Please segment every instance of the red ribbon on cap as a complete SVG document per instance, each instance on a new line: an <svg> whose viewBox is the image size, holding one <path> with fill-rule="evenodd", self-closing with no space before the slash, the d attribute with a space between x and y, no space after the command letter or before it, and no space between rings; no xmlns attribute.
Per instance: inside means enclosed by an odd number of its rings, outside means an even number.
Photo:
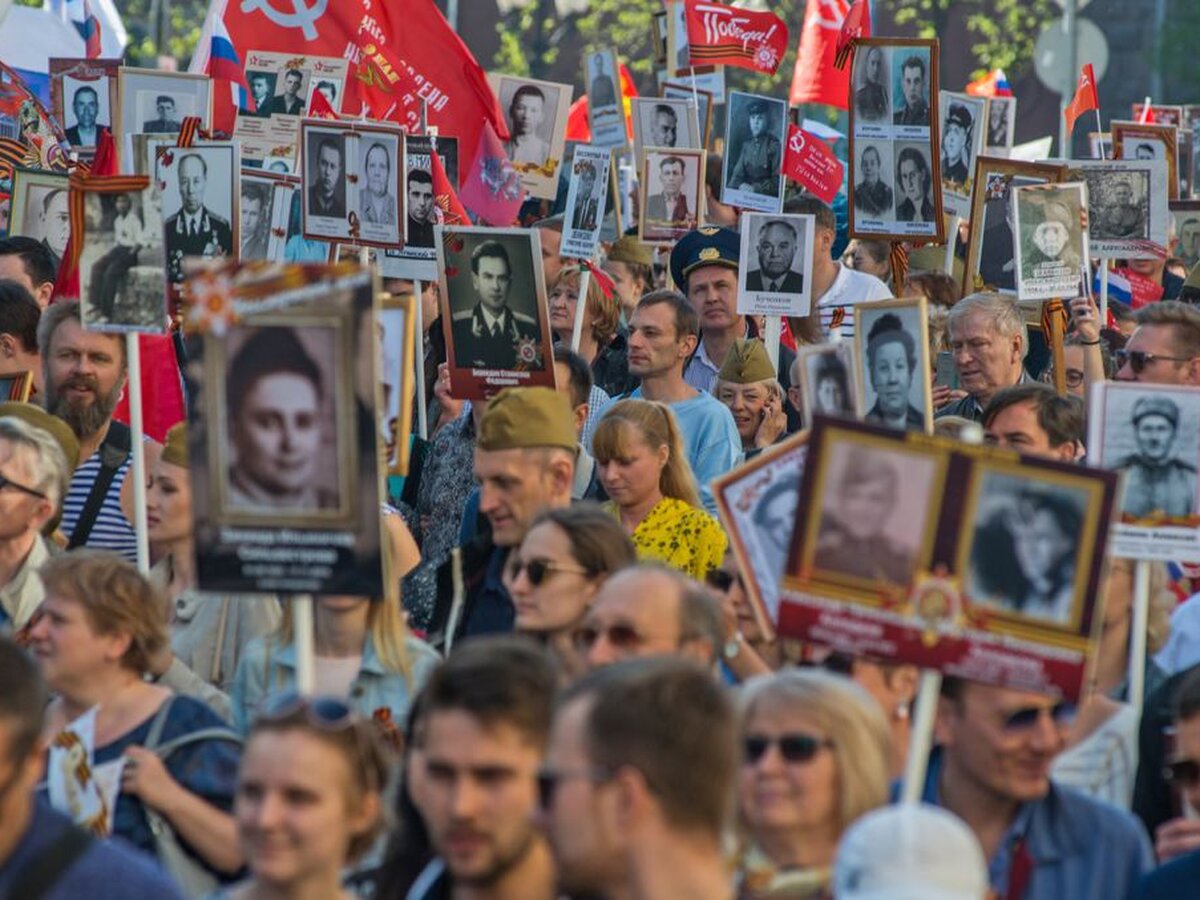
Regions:
<svg viewBox="0 0 1200 900"><path fill-rule="evenodd" d="M593 278L600 287L605 298L612 300L615 289L615 284L611 277L590 260L580 260L581 265L590 272Z"/></svg>

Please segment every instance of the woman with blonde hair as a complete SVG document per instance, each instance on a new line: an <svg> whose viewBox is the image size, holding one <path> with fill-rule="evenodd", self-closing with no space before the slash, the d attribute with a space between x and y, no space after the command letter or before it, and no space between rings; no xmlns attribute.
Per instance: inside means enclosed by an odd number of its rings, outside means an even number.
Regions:
<svg viewBox="0 0 1200 900"><path fill-rule="evenodd" d="M630 376L628 370L626 337L620 326L620 307L616 295L606 295L598 278L594 274L589 280L579 348L575 351L590 365L595 387L611 397L627 394L637 385L637 379ZM551 326L558 342L570 348L583 270L576 265L562 268L553 284L548 287L548 304Z"/></svg>
<svg viewBox="0 0 1200 900"><path fill-rule="evenodd" d="M617 518L631 536L640 559L657 559L699 580L721 563L728 540L718 522L701 507L695 480L684 453L681 434L671 409L664 404L640 399L626 399L613 404L606 411L593 437L593 450L603 487L611 500L604 507Z"/></svg>
<svg viewBox="0 0 1200 900"><path fill-rule="evenodd" d="M831 869L842 834L858 817L887 803L893 751L889 728L877 703L861 687L844 677L823 671L791 669L749 681L742 689L740 701L743 756L737 787L739 817L748 845L741 864L743 887L749 896L827 897Z"/></svg>

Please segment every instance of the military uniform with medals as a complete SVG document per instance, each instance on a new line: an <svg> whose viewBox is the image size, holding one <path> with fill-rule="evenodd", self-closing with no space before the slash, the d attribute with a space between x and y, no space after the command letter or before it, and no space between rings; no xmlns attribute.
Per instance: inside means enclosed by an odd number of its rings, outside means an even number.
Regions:
<svg viewBox="0 0 1200 900"><path fill-rule="evenodd" d="M541 339L537 321L506 308L489 324L481 304L476 303L472 310L455 314L452 320L456 366L492 369L515 370L520 362L524 370L542 371L545 364L541 357ZM535 359L521 360L518 347L523 343L530 347L532 352L537 354Z"/></svg>
<svg viewBox="0 0 1200 900"><path fill-rule="evenodd" d="M233 256L233 241L230 223L204 206L191 218L182 209L167 219L164 228L169 281L176 283L183 281L183 258L188 257L197 257L210 259Z"/></svg>

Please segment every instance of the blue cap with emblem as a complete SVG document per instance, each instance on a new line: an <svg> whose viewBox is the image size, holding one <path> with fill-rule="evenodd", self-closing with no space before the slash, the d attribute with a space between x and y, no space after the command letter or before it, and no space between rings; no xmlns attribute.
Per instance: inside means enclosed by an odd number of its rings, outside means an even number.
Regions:
<svg viewBox="0 0 1200 900"><path fill-rule="evenodd" d="M740 260L740 246L738 232L719 226L705 225L688 232L675 245L670 254L670 270L673 281L680 290L686 292L686 278L694 270L704 266L715 265L737 270Z"/></svg>

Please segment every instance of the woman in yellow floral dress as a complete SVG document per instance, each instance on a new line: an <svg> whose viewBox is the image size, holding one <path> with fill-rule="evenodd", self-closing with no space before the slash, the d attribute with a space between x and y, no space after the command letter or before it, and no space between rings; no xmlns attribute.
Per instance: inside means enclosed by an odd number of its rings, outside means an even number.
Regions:
<svg viewBox="0 0 1200 900"><path fill-rule="evenodd" d="M659 560L699 580L721 563L728 541L719 523L701 507L695 480L683 451L682 438L671 410L664 404L638 399L626 399L609 406L593 434L593 452L603 487L611 499L605 506L630 533L639 558Z"/></svg>

